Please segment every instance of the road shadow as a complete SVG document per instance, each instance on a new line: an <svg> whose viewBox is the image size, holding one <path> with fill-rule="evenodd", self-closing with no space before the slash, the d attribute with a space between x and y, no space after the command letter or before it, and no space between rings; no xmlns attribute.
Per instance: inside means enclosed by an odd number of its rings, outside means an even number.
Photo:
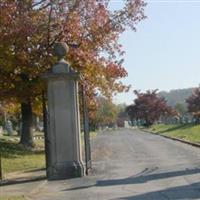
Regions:
<svg viewBox="0 0 200 200"><path fill-rule="evenodd" d="M102 180L98 180L96 183L96 184L84 186L76 187L68 189L66 190L71 190L86 189L92 187L101 187L112 186L121 185L136 184L140 184L145 183L149 181L158 180L167 178L183 176L188 175L196 174L200 173L200 169L199 168L196 168L192 169L184 169L184 170L169 172L161 173L145 174L146 170L145 168L144 173L140 173L139 175L129 177L122 179L116 179ZM151 172L151 169L147 170L149 171L150 170Z"/></svg>
<svg viewBox="0 0 200 200"><path fill-rule="evenodd" d="M200 199L200 183L194 183L192 184L183 186L179 186L173 187L167 189L150 192L138 195L131 196L119 198L117 199L116 198L112 200L183 200L189 199L188 200L196 199Z"/></svg>
<svg viewBox="0 0 200 200"><path fill-rule="evenodd" d="M136 177L130 177L123 179L103 180L97 181L97 186L103 186L118 185L133 184L144 183L149 181L161 179L175 177L194 174L200 173L200 169L196 168L198 169L187 169L180 171L169 172L161 173L157 173L153 174L143 175Z"/></svg>

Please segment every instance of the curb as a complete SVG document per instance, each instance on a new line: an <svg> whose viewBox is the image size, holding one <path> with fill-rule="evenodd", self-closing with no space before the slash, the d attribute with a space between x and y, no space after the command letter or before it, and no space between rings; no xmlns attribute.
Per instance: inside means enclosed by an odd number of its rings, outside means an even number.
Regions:
<svg viewBox="0 0 200 200"><path fill-rule="evenodd" d="M24 177L20 178L6 179L0 180L0 186L4 186L13 185L27 183L41 181L46 180L46 176L37 176L39 177L28 178Z"/></svg>
<svg viewBox="0 0 200 200"><path fill-rule="evenodd" d="M200 144L194 143L181 139L167 136L166 135L158 134L154 132L140 129L141 131L155 135L156 135L169 139L176 141L177 141L190 145L195 147L200 148Z"/></svg>
<svg viewBox="0 0 200 200"><path fill-rule="evenodd" d="M3 186L11 186L11 192L12 190L12 186L13 184L15 188L17 184L25 184L31 183L35 182L37 183L33 184L31 189L27 189L30 191L26 191L26 189L24 191L20 189L16 189L23 192L21 192L20 196L22 196L27 200L34 200L34 195L35 195L42 191L46 184L47 184L47 180L43 178L39 179L39 176L37 180L37 178L31 180L31 179L27 181L25 179L25 182L13 182L8 183L4 182L4 184L1 184L1 188ZM26 186L27 185L24 185L23 188L26 188ZM15 189L14 190L15 192Z"/></svg>

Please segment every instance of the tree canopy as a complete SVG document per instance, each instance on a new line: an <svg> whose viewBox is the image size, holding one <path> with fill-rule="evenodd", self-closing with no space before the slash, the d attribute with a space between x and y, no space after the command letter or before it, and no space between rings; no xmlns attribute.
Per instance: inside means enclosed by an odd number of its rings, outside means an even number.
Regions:
<svg viewBox="0 0 200 200"><path fill-rule="evenodd" d="M128 27L134 30L137 23L144 18L143 10L145 5L142 0L126 1L123 9L111 12L108 8L110 1L82 0L73 1L63 0L59 1L45 0L22 0L14 1L6 0L0 2L0 7L1 11L0 16L0 79L1 97L17 98L20 102L29 100L33 101L41 94L42 82L40 77L42 73L49 69L53 60L51 49L55 41L64 41L71 47L66 59L70 62L72 67L81 73L89 95L95 93L98 88L104 95L108 96L117 91L122 91L127 89L118 79L126 76L127 73L123 66L123 61L122 56L124 52L121 45L118 42L119 35Z"/></svg>
<svg viewBox="0 0 200 200"><path fill-rule="evenodd" d="M146 126L150 126L151 125L162 116L167 116L174 115L175 113L171 107L167 106L166 102L164 98L158 97L157 92L157 90L150 91L149 89L146 93L144 93L140 92L135 90L134 92L136 96L136 99L134 100L134 104L127 107L126 110L131 120L144 120Z"/></svg>
<svg viewBox="0 0 200 200"><path fill-rule="evenodd" d="M94 124L98 127L102 127L111 125L115 124L117 119L118 109L117 105L114 104L111 100L106 98L102 96L98 96L97 98L96 96L97 108L97 109L94 115L92 120Z"/></svg>
<svg viewBox="0 0 200 200"><path fill-rule="evenodd" d="M44 84L41 78L41 74L50 69L51 65L56 61L52 54L52 47L56 41L61 41L65 42L69 45L70 50L66 57L73 69L81 73L82 77L82 83L84 84L88 98L91 101L98 91L103 95L109 97L114 93L127 90L129 87L122 84L119 79L128 75L123 65L123 56L124 52L122 47L118 41L120 34L124 32L126 28L130 28L135 31L137 23L144 19L144 10L145 4L143 0L128 0L124 1L124 7L118 10L113 11L109 10L109 0L102 0L98 1L94 0L5 0L0 2L0 95L0 99L7 99L19 102L21 105L23 125L31 127L31 118L32 108L36 107L41 100L41 93L44 88ZM26 129L26 131L22 131L22 136L25 134L29 135L30 129ZM25 138L23 143L27 143ZM29 138L31 144L31 135Z"/></svg>
<svg viewBox="0 0 200 200"><path fill-rule="evenodd" d="M198 88L197 88L189 98L188 97L186 101L188 106L188 111L195 117L198 122L200 122L200 87Z"/></svg>

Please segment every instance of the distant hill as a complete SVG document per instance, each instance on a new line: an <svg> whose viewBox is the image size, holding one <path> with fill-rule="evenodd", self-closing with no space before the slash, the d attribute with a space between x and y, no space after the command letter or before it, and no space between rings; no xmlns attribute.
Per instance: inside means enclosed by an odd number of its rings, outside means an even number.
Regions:
<svg viewBox="0 0 200 200"><path fill-rule="evenodd" d="M157 94L161 97L164 97L167 101L168 105L169 105L173 107L178 103L183 104L185 108L187 105L185 101L193 92L196 89L194 88L189 88L185 89L180 89L172 90L168 92L162 91Z"/></svg>

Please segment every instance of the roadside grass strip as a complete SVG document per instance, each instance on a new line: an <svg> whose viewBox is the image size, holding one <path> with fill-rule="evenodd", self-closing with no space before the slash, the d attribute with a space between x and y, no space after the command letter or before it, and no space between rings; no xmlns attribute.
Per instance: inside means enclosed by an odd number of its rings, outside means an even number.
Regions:
<svg viewBox="0 0 200 200"><path fill-rule="evenodd" d="M172 125L160 124L156 124L158 125L154 125L147 129L145 130L158 134L166 136L175 138L184 140L190 142L200 144L200 124L180 124Z"/></svg>

